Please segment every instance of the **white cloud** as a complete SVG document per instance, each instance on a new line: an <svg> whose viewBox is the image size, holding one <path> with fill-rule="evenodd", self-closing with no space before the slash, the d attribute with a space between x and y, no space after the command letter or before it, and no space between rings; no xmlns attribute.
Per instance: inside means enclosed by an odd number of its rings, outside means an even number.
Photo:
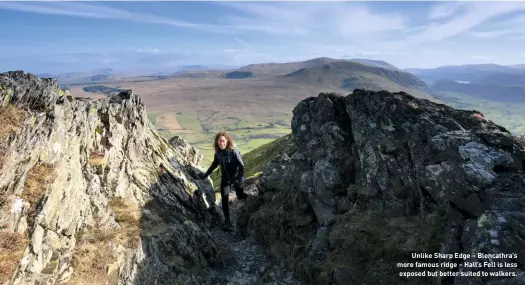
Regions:
<svg viewBox="0 0 525 285"><path fill-rule="evenodd" d="M137 49L134 51L141 53L158 53L160 50L156 48L154 49L139 49L141 48Z"/></svg>
<svg viewBox="0 0 525 285"><path fill-rule="evenodd" d="M363 51L359 52L359 54L367 56L374 55L381 55L385 52L381 51L373 50L371 51Z"/></svg>
<svg viewBox="0 0 525 285"><path fill-rule="evenodd" d="M218 2L217 5L221 5L227 7L233 12L221 18L221 24L226 27L231 28L235 28L239 30L264 32L271 34L290 34L303 35L307 33L307 27L314 19L305 8L310 5L307 3L299 6L294 3L290 3L284 2L280 3L238 2ZM297 9L299 7L302 9Z"/></svg>
<svg viewBox="0 0 525 285"><path fill-rule="evenodd" d="M244 17L258 20L261 22L268 22L273 21L280 22L284 21L294 23L297 25L305 24L313 20L311 13L308 13L308 11L309 4L298 6L294 3L280 2L282 3L240 2L220 2L220 4L226 6L244 14ZM309 12L313 12L309 8Z"/></svg>
<svg viewBox="0 0 525 285"><path fill-rule="evenodd" d="M235 49L224 49L223 51L227 53L236 53L241 52L241 50Z"/></svg>
<svg viewBox="0 0 525 285"><path fill-rule="evenodd" d="M462 4L465 12L460 15L442 23L433 23L429 24L422 30L414 34L409 36L403 41L398 44L410 45L437 42L464 33L493 18L502 15L513 12L525 10L525 3L521 2L484 2L474 3L466 2Z"/></svg>
<svg viewBox="0 0 525 285"><path fill-rule="evenodd" d="M220 33L228 33L228 28L224 27L220 27L212 25L192 23L150 14L131 12L97 4L87 4L72 2L29 2L32 4L16 2L0 2L0 9L14 10L18 11L45 14L70 16L105 19L115 19L155 24L160 24L178 27L195 29L205 31Z"/></svg>
<svg viewBox="0 0 525 285"><path fill-rule="evenodd" d="M437 20L446 18L451 16L455 14L459 11L462 6L462 2L451 2L447 3L441 3L437 4L430 9L429 14L429 19L432 20Z"/></svg>
<svg viewBox="0 0 525 285"><path fill-rule="evenodd" d="M341 39L341 36L350 37L358 35L364 35L369 36L376 33L405 29L409 28L407 18L397 13L380 13L372 11L368 6L356 3L340 2L327 4L316 2L283 2L277 3L271 2L243 3L235 2L220 2L221 5L234 9L238 14L226 16L220 19L229 27L236 26L241 30L249 30L299 37L328 37Z"/></svg>
<svg viewBox="0 0 525 285"><path fill-rule="evenodd" d="M518 16L506 18L478 28L468 33L471 35L482 38L498 38L503 36L507 36L511 38L522 38L525 34L525 12L518 14Z"/></svg>
<svg viewBox="0 0 525 285"><path fill-rule="evenodd" d="M391 13L383 13L381 14L372 12L368 9L364 7L356 5L351 5L338 12L336 23L337 24L342 35L347 36L351 36L389 31L400 30L408 28L407 19L399 14Z"/></svg>
<svg viewBox="0 0 525 285"><path fill-rule="evenodd" d="M243 40L237 37L234 37L235 42L236 41L245 47L249 48L252 46Z"/></svg>
<svg viewBox="0 0 525 285"><path fill-rule="evenodd" d="M478 60L492 60L493 58L492 56L478 55L474 55L470 57L471 59Z"/></svg>

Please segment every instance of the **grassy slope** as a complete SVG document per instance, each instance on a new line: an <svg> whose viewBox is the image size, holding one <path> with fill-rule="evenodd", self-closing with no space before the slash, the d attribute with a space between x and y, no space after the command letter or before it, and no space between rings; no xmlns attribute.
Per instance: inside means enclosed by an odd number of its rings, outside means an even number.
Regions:
<svg viewBox="0 0 525 285"><path fill-rule="evenodd" d="M446 103L446 104L458 109L476 110L482 112L486 118L506 128L515 135L525 135L525 104L521 104L497 102L477 98L465 94L449 92L436 92L436 95Z"/></svg>

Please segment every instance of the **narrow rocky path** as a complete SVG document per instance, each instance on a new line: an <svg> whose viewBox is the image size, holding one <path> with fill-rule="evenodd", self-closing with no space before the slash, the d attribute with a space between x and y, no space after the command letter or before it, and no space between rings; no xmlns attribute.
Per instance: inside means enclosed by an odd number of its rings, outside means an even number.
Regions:
<svg viewBox="0 0 525 285"><path fill-rule="evenodd" d="M291 273L283 267L269 259L265 253L263 248L251 237L242 238L238 233L237 225L235 223L237 213L244 203L236 198L236 196L233 192L230 196L230 207L232 223L234 223L234 230L230 232L223 231L218 227L214 227L211 232L221 249L221 253L225 258L223 262L214 273L213 282L210 284L241 285L257 285L261 284L276 285L301 285L304 283L295 279ZM247 193L254 195L253 189L247 189Z"/></svg>

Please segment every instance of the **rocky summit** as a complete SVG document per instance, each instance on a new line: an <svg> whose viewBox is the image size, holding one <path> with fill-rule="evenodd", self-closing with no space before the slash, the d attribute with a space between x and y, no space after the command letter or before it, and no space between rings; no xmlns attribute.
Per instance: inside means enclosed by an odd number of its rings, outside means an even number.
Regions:
<svg viewBox="0 0 525 285"><path fill-rule="evenodd" d="M247 192L252 195L244 202L233 199L231 208L237 232L224 232L219 229L222 218L210 180L200 180L202 155L181 137L163 139L148 120L146 109L141 99L130 90L101 100L76 98L61 89L54 79L44 79L19 71L0 74L0 284L12 285L33 284L131 284L276 285L328 284L500 285L525 284L524 206L525 202L525 145L504 128L493 123L479 112L458 110L405 94L356 90L350 95L323 94L300 101L293 111L292 136L294 145L267 164L259 178L248 181ZM445 273L434 277L408 277L399 275L421 273L420 264L430 271L441 270ZM436 263L447 265L446 270L433 268ZM478 267L485 262L494 267Z"/></svg>
<svg viewBox="0 0 525 285"><path fill-rule="evenodd" d="M258 196L247 203L238 219L245 235L252 236L267 248L268 252L308 284L430 284L434 285L525 284L525 243L524 239L525 217L525 145L507 131L476 111L457 110L444 105L414 98L408 94L355 90L352 95L321 94L317 97L304 99L293 109L292 134L297 151L283 153L266 166L258 182ZM423 268L433 272L439 270L445 273L436 277L401 277L402 272L422 272L421 268L406 268L397 263L443 263L446 268ZM503 267L474 267L468 265L493 261L508 265ZM436 258L413 258L413 253L426 253ZM497 273L506 277L490 277ZM480 271L488 272L485 278ZM463 264L456 267L450 263Z"/></svg>

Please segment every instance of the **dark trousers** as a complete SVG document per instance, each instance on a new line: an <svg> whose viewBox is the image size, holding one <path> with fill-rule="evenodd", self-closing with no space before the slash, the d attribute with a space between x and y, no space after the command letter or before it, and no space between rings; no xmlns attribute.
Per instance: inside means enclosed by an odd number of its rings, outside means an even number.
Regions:
<svg viewBox="0 0 525 285"><path fill-rule="evenodd" d="M225 218L226 221L230 221L229 208L229 197L230 191L231 191L233 187L235 191L238 199L244 199L248 196L246 195L248 194L244 193L244 188L236 187L230 183L226 182L228 181L221 181L221 197L222 207Z"/></svg>

